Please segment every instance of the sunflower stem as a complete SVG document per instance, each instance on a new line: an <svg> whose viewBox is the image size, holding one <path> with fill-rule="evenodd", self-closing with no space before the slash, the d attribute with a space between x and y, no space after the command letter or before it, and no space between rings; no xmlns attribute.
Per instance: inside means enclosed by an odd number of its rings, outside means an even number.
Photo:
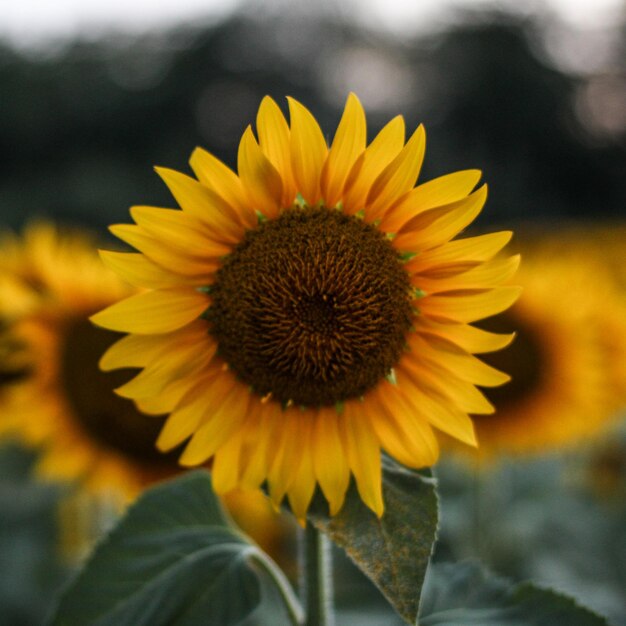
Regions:
<svg viewBox="0 0 626 626"><path fill-rule="evenodd" d="M309 523L306 527L303 534L303 544L301 552L304 561L303 574L303 595L306 606L306 619L305 626L334 626L334 617L332 605L332 556L330 543L327 537L316 529Z"/></svg>

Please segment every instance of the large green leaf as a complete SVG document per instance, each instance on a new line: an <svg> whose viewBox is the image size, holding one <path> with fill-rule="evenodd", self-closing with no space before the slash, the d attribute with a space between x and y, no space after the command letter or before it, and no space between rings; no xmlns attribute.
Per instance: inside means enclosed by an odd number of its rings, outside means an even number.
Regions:
<svg viewBox="0 0 626 626"><path fill-rule="evenodd" d="M383 466L383 493L385 504L385 512L381 520L363 504L354 484L350 486L344 506L338 514L331 519L324 499L318 493L309 512L309 520L318 528L324 532L353 559L356 564L376 584L396 610L409 623L414 623L417 617L420 595L437 530L438 508L434 479L408 470L385 458Z"/></svg>
<svg viewBox="0 0 626 626"><path fill-rule="evenodd" d="M591 611L578 605L572 598L548 589L541 588L528 583L513 585L506 580L490 574L477 562L454 563L435 563L430 565L424 591L419 620L421 626L609 626L607 621Z"/></svg>
<svg viewBox="0 0 626 626"><path fill-rule="evenodd" d="M261 552L228 524L213 493L208 472L197 471L149 490L133 505L115 529L97 548L84 569L65 592L52 622L56 626L175 626L265 624L277 625L289 623L281 604L274 601L277 595L269 577L255 565Z"/></svg>

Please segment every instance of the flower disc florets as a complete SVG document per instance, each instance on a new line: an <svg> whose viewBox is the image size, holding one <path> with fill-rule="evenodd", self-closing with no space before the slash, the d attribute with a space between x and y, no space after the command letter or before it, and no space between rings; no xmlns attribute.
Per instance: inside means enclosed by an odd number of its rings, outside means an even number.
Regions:
<svg viewBox="0 0 626 626"><path fill-rule="evenodd" d="M239 377L261 395L270 394L274 400L306 406L331 405L363 394L389 373L401 355L410 324L409 281L398 254L379 230L357 218L327 208L303 209L294 208L286 211L276 220L261 223L257 229L249 232L224 263L211 290L212 305L208 313L221 355Z"/></svg>

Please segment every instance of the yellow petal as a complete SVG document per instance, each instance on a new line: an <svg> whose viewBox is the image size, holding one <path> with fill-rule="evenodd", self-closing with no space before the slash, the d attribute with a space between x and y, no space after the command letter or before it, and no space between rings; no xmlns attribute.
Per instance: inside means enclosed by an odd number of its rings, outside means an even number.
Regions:
<svg viewBox="0 0 626 626"><path fill-rule="evenodd" d="M165 350L177 347L181 341L185 343L214 342L208 333L208 326L204 320L198 320L182 328L167 334L145 335L128 335L111 345L101 358L99 364L100 369L106 371L121 368L144 367L155 360Z"/></svg>
<svg viewBox="0 0 626 626"><path fill-rule="evenodd" d="M276 429L280 427L281 421L281 410L279 404L270 402L262 403L257 401L256 405L251 407L250 415L246 424L247 436L245 443L246 447L244 454L247 461L243 470L241 480L242 488L253 489L259 487L268 475L270 463L273 458L275 435Z"/></svg>
<svg viewBox="0 0 626 626"><path fill-rule="evenodd" d="M275 455L268 474L269 490L270 496L274 504L278 506L295 478L302 459L302 453L298 443L300 439L300 432L303 427L303 422L309 417L298 408L293 407L282 412L282 422L276 442Z"/></svg>
<svg viewBox="0 0 626 626"><path fill-rule="evenodd" d="M404 146L405 126L402 116L397 116L384 127L361 155L356 160L349 173L344 187L343 200L344 211L349 214L354 214L364 209L367 196L373 182L385 168L400 152Z"/></svg>
<svg viewBox="0 0 626 626"><path fill-rule="evenodd" d="M211 471L212 485L217 494L225 494L235 489L239 483L239 473L241 452L242 436L243 428L234 433L232 437L221 446L215 453Z"/></svg>
<svg viewBox="0 0 626 626"><path fill-rule="evenodd" d="M399 389L384 381L373 391L379 396L379 403L384 411L377 420L372 420L373 427L383 447L394 457L403 464L413 468L429 466L435 463L439 454L439 449L437 441L428 422L416 414L413 408L400 393Z"/></svg>
<svg viewBox="0 0 626 626"><path fill-rule="evenodd" d="M262 151L257 142L249 125L245 131L240 141L238 155L238 170L253 207L271 219L275 218L279 213L281 207L283 187L280 175Z"/></svg>
<svg viewBox="0 0 626 626"><path fill-rule="evenodd" d="M339 432L339 417L334 407L322 407L318 411L315 421L313 437L313 461L316 475L321 488L329 503L330 516L334 515L341 509L349 483L350 474L345 451L343 447Z"/></svg>
<svg viewBox="0 0 626 626"><path fill-rule="evenodd" d="M137 287L143 287L152 289L178 286L193 283L189 278L168 272L146 258L143 254L118 252L100 250L99 254L104 264L119 275L130 284Z"/></svg>
<svg viewBox="0 0 626 626"><path fill-rule="evenodd" d="M449 374L439 380L442 394L447 392L449 399L457 404L464 413L475 415L490 415L494 413L495 409L480 390L472 384L460 380Z"/></svg>
<svg viewBox="0 0 626 626"><path fill-rule="evenodd" d="M312 420L305 420L302 425L301 436L298 446L301 451L302 459L292 483L289 488L288 497L291 508L294 514L300 523L304 525L307 510L315 490L316 484L316 478L313 464L312 451Z"/></svg>
<svg viewBox="0 0 626 626"><path fill-rule="evenodd" d="M472 446L476 446L477 442L472 421L466 413L454 404L454 400L443 398L431 388L428 393L421 390L419 385L423 385L423 380L418 376L422 373L421 368L410 369L410 362L405 362L404 367L397 369L398 385L402 390L404 398L413 408L416 414L420 415L432 425L442 431Z"/></svg>
<svg viewBox="0 0 626 626"><path fill-rule="evenodd" d="M130 210L131 215L136 223L140 226L142 230L158 240L166 242L168 246L183 250L186 254L202 258L213 257L217 259L227 254L232 250L232 246L214 240L211 236L211 231L205 224L180 210L168 209L163 209L147 206L133 206Z"/></svg>
<svg viewBox="0 0 626 626"><path fill-rule="evenodd" d="M347 401L340 423L350 467L355 477L357 488L363 502L379 517L383 516L384 508L382 493L381 455L379 442L371 427L363 417L360 408L360 401Z"/></svg>
<svg viewBox="0 0 626 626"><path fill-rule="evenodd" d="M358 407L358 410L366 424L370 427L385 450L392 456L401 463L410 467L414 459L411 449L401 432L399 432L396 426L395 421L390 418L385 407L378 397L379 394L375 390L365 396L365 398Z"/></svg>
<svg viewBox="0 0 626 626"><path fill-rule="evenodd" d="M469 270L458 273L454 271L454 266L445 266L441 268L435 268L424 274L413 276L411 280L412 284L419 287L423 291L430 294L459 290L492 288L506 283L517 271L520 261L520 254L507 258L499 258L482 264Z"/></svg>
<svg viewBox="0 0 626 626"><path fill-rule="evenodd" d="M181 397L176 408L167 419L160 433L156 443L157 448L162 452L166 452L176 447L192 435L199 427L206 413L214 409L207 403L217 399L220 403L230 390L217 380L219 375L214 372L201 380L196 380Z"/></svg>
<svg viewBox="0 0 626 626"><path fill-rule="evenodd" d="M167 386L160 394L147 398L136 400L134 402L138 409L142 412L151 415L162 415L172 413L180 404L182 399L190 390L195 385L196 381L194 378L186 378L174 381Z"/></svg>
<svg viewBox="0 0 626 626"><path fill-rule="evenodd" d="M518 298L521 292L521 287L509 286L504 286L484 291L453 291L425 297L419 301L420 312L438 321L447 321L469 323L500 313L510 307Z"/></svg>
<svg viewBox="0 0 626 626"><path fill-rule="evenodd" d="M430 249L445 243L454 237L478 216L487 198L487 186L483 185L475 192L466 198L441 208L431 210L417 216L404 225L399 233L392 241L393 245L399 250L413 252Z"/></svg>
<svg viewBox="0 0 626 626"><path fill-rule="evenodd" d="M321 192L327 207L333 207L341 200L343 188L348 175L358 156L366 149L366 120L362 105L355 94L351 93L348 97L343 114L321 173Z"/></svg>
<svg viewBox="0 0 626 626"><path fill-rule="evenodd" d="M470 353L478 354L495 351L503 348L509 345L515 336L515 333L505 334L499 334L493 333L465 324L448 324L440 323L421 317L419 320L419 334L427 333L448 340L460 348Z"/></svg>
<svg viewBox="0 0 626 626"><path fill-rule="evenodd" d="M420 358L428 363L434 368L444 368L448 370L454 375L461 379L471 383L487 387L499 386L509 381L510 376L488 365L474 356L455 349L446 342L434 342L431 337L423 337L413 334L408 339L409 346Z"/></svg>
<svg viewBox="0 0 626 626"><path fill-rule="evenodd" d="M110 346L100 359L99 364L99 368L104 371L109 371L120 368L127 368L144 367L162 350L164 343L163 339L164 335L133 335L131 334L124 337Z"/></svg>
<svg viewBox="0 0 626 626"><path fill-rule="evenodd" d="M206 224L210 229L212 234L216 240L228 243L238 243L243 236L244 230L235 210L213 190L190 177L169 168L156 167L155 170L163 180L184 212Z"/></svg>
<svg viewBox="0 0 626 626"><path fill-rule="evenodd" d="M211 276L219 266L219 262L209 257L202 259L195 258L180 250L174 250L165 243L149 235L138 226L130 224L117 224L109 227L110 231L117 237L134 247L145 255L152 262L165 269L172 268L179 274L196 278L199 284L207 284Z"/></svg>
<svg viewBox="0 0 626 626"><path fill-rule="evenodd" d="M480 179L482 173L478 170L465 170L439 177L418 186L403 198L382 218L381 229L386 232L396 232L416 215L428 210L455 202L464 198L472 191Z"/></svg>
<svg viewBox="0 0 626 626"><path fill-rule="evenodd" d="M196 148L191 156L190 164L199 181L218 194L221 198L237 212L240 222L247 228L253 228L257 223L257 217L249 203L239 177L228 167L213 155L200 148Z"/></svg>
<svg viewBox="0 0 626 626"><path fill-rule="evenodd" d="M212 407L210 416L203 416L202 421L206 420L193 435L179 460L182 465L189 466L197 465L204 462L215 454L218 449L244 424L249 398L249 391L242 385L236 385L218 406Z"/></svg>
<svg viewBox="0 0 626 626"><path fill-rule="evenodd" d="M474 385L458 378L444 368L437 367L434 363L423 363L418 356L410 352L404 355L397 367L402 370L423 393L432 394L433 398L440 402L444 400L453 406L458 407L465 413L478 414L490 414L494 413L494 407Z"/></svg>
<svg viewBox="0 0 626 626"><path fill-rule="evenodd" d="M451 241L440 246L423 252L405 265L407 272L412 273L426 271L432 268L457 264L463 262L471 262L475 263L487 261L494 257L510 240L512 236L512 231L503 231L494 233Z"/></svg>
<svg viewBox="0 0 626 626"><path fill-rule="evenodd" d="M367 222L377 220L402 196L413 188L417 180L423 162L426 141L424 127L420 125L401 151L375 180L368 194L366 202L365 218Z"/></svg>
<svg viewBox="0 0 626 626"><path fill-rule="evenodd" d="M309 205L315 205L320 199L321 194L320 185L320 178L322 169L328 150L323 134L317 122L308 109L294 99L288 97L291 127L291 164L297 188Z"/></svg>
<svg viewBox="0 0 626 626"><path fill-rule="evenodd" d="M138 294L114 304L90 317L93 323L111 330L141 334L152 334L167 333L182 327L197 318L207 309L209 302L206 296L191 289L164 289Z"/></svg>
<svg viewBox="0 0 626 626"><path fill-rule="evenodd" d="M125 398L134 399L146 398L161 393L169 383L184 376L190 375L207 365L212 359L217 349L217 345L213 340L197 344L190 344L180 343L175 351L169 350L167 354L157 358L155 362L145 368L136 376L128 382L115 389L115 393Z"/></svg>
<svg viewBox="0 0 626 626"><path fill-rule="evenodd" d="M290 132L287 122L276 102L268 96L264 96L257 115L257 130L260 148L281 176L283 186L282 207L289 207L294 203L297 192L291 167Z"/></svg>

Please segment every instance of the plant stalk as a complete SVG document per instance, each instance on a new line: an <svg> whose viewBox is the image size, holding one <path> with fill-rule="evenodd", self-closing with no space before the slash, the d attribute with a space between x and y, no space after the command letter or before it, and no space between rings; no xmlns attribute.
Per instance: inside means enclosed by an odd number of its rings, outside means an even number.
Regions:
<svg viewBox="0 0 626 626"><path fill-rule="evenodd" d="M301 551L304 563L303 595L306 607L306 626L333 626L334 622L332 583L332 559L331 546L327 537L316 529L312 524L308 523L304 531L303 545Z"/></svg>

